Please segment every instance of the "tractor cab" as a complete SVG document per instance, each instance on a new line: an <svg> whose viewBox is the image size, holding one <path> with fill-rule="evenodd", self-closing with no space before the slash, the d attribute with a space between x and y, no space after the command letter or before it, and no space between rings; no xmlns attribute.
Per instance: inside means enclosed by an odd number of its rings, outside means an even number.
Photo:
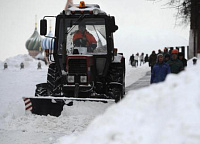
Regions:
<svg viewBox="0 0 200 144"><path fill-rule="evenodd" d="M87 6L82 0L79 5L67 6L69 7L56 17L56 22L55 37L56 41L54 54L59 55L64 55L62 56L73 54L80 54L103 55L108 54L114 56L114 52L113 37L112 33L116 31L119 27L115 25L115 20L113 16L109 16L104 12L100 9L99 5L91 4ZM41 21L41 28L40 33L45 36L47 29L47 21L45 18L49 16L45 16ZM84 29L84 31L80 32Z"/></svg>

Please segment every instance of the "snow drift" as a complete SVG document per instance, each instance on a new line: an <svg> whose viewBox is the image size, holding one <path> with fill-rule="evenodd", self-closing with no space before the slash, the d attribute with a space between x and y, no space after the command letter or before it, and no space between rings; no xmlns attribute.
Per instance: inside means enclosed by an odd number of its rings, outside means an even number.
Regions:
<svg viewBox="0 0 200 144"><path fill-rule="evenodd" d="M178 75L169 74L165 82L158 84L151 85L150 87L145 88L135 91L129 91L125 99L119 103L107 109L104 115L97 117L88 127L85 131L78 136L74 136L72 135L59 138L56 144L68 143L69 144L81 144L85 143L90 144L135 144L133 143L142 144L184 144L182 143L191 144L200 144L200 88L200 79L197 72L200 71L200 63L196 66L191 65L186 70Z"/></svg>

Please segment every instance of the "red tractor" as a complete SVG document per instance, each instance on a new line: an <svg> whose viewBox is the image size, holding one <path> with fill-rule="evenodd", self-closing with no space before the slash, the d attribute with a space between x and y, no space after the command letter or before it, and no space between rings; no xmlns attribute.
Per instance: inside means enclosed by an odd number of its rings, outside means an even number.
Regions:
<svg viewBox="0 0 200 144"><path fill-rule="evenodd" d="M117 102L122 99L125 93L125 59L122 53L117 53L117 49L114 48L113 33L119 28L115 24L115 17L108 15L100 9L99 5L91 4L86 5L82 1L80 5L74 5L70 6L56 17L55 32L55 37L51 38L55 40L54 45L52 45L53 53L49 53L49 59L51 63L49 66L46 83L36 85L35 97L24 97L24 100L27 105L27 109L31 110L33 114L58 116L61 114L64 105L72 106L74 101L87 101L104 102L113 101ZM40 22L40 34L45 36L47 32L47 22L46 18L53 16L45 16Z"/></svg>

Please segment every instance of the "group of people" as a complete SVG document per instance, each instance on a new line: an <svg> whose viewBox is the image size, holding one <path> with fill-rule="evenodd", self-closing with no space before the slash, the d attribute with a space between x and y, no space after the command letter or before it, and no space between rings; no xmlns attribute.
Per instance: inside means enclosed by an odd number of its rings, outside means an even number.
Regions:
<svg viewBox="0 0 200 144"><path fill-rule="evenodd" d="M133 53L130 57L129 61L131 65L132 66L137 67L139 64L138 63L140 62L140 66L145 63L149 61L149 58L147 53L145 57L143 52L142 54L141 52L141 54L140 56L138 52L135 56Z"/></svg>
<svg viewBox="0 0 200 144"><path fill-rule="evenodd" d="M187 67L187 61L184 57L184 54L176 49L174 49L168 52L168 50L166 47L163 52L160 49L156 55L155 51L152 51L152 53L149 58L149 65L151 68L151 78L150 82L151 84L161 82L165 80L166 76L170 73L178 74L179 73L186 67Z"/></svg>

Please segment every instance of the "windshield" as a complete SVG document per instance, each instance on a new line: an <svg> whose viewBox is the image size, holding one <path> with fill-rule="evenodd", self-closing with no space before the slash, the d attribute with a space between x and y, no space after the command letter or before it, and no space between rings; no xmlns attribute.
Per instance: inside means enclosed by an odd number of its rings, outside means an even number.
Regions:
<svg viewBox="0 0 200 144"><path fill-rule="evenodd" d="M66 19L65 22L65 27L66 31L65 34L67 55L68 54L107 54L107 48L106 35L105 24L105 20L101 18L83 18L85 19L79 21L78 19ZM61 20L59 34L59 44L58 53L62 55L63 34L63 20Z"/></svg>

